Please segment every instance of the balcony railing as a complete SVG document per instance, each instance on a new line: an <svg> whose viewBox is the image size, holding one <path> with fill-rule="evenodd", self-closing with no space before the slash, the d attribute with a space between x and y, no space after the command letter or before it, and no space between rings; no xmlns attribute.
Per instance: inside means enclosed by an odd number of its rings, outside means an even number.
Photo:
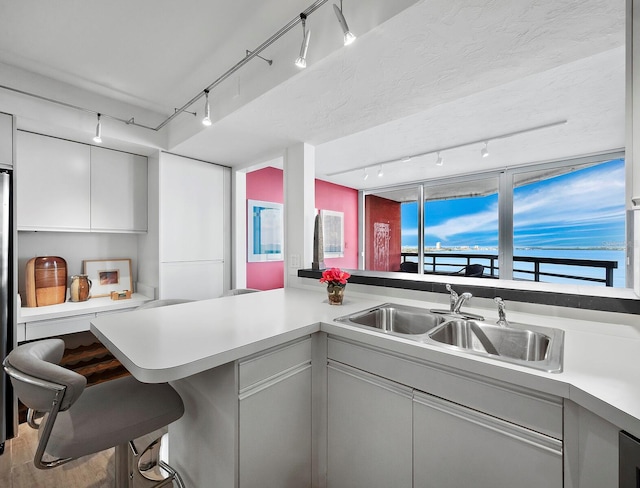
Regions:
<svg viewBox="0 0 640 488"><path fill-rule="evenodd" d="M534 281L538 282L543 281L545 277L549 277L601 283L608 287L613 287L613 270L618 268L618 262L607 260L595 260L564 258L532 257L528 256L514 256L514 275L521 274L532 276ZM424 253L424 273L431 274L464 275L464 268L473 264L480 264L484 266L483 278L499 278L498 256L494 254L482 254L450 253ZM575 266L577 274L580 268L602 269L603 278L574 274L556 273L541 269L541 264L569 266ZM417 263L418 253L401 253L403 263L410 262ZM517 263L533 263L533 269L519 268Z"/></svg>

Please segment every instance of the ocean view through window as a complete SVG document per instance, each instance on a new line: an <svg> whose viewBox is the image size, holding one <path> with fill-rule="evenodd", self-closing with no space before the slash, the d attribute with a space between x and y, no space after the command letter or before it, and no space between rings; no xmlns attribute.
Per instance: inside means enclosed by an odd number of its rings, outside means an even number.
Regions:
<svg viewBox="0 0 640 488"><path fill-rule="evenodd" d="M512 182L513 208L510 216L513 229L513 275L508 277L500 274L498 263L500 240L498 233L498 176L481 179L454 181L441 185L431 183L424 186L424 273L470 275L468 265L475 264L483 268L482 277L624 288L626 284L625 168L622 157L603 160L509 169L505 172ZM418 204L416 198L399 202L402 267L404 271L414 269L418 261Z"/></svg>

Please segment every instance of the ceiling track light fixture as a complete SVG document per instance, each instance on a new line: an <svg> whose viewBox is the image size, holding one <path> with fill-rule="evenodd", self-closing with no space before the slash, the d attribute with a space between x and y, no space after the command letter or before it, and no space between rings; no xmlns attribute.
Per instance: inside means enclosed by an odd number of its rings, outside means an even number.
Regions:
<svg viewBox="0 0 640 488"><path fill-rule="evenodd" d="M310 30L306 30L306 23L307 15L301 12L300 16L303 32L303 39L300 50L299 57L295 61L295 65L302 69L306 68L306 60L310 37Z"/></svg>
<svg viewBox="0 0 640 488"><path fill-rule="evenodd" d="M204 91L206 100L205 99L204 116L202 122L203 125L208 127L212 125L210 114L209 89L205 89Z"/></svg>
<svg viewBox="0 0 640 488"><path fill-rule="evenodd" d="M380 167L377 173L378 178L382 178L384 175L383 168L381 164Z"/></svg>
<svg viewBox="0 0 640 488"><path fill-rule="evenodd" d="M531 132L550 128L566 124L569 121L565 119L508 133L498 135L478 140L474 140L451 146L438 148L420 153L368 164L367 166L361 166L326 174L325 176L335 176L361 170L366 167L379 166L386 164L405 162L409 160L432 154L439 154L442 152L483 143L485 144L481 152L484 158L489 155L488 146L488 142L498 139L503 139ZM444 158L439 158L441 164Z"/></svg>
<svg viewBox="0 0 640 488"><path fill-rule="evenodd" d="M364 172L363 179L365 181L367 180L369 176L367 168L364 168Z"/></svg>
<svg viewBox="0 0 640 488"><path fill-rule="evenodd" d="M265 41L253 50L247 50L246 55L209 85L206 90L211 90L231 76L253 59L295 27L301 20L300 16L296 14L296 17L290 21ZM142 124L135 121L134 116L126 120L116 116L101 113L102 118L109 118L130 126L134 126L157 132L172 121L176 117L186 110L197 101L205 94L201 91L155 127ZM83 112L94 114L98 114L97 111L71 104L58 100L8 86L0 84L0 89L6 90ZM325 4L328 3L328 0L316 0L302 12L306 15L304 16L309 16Z"/></svg>
<svg viewBox="0 0 640 488"><path fill-rule="evenodd" d="M444 162L444 160L440 153L440 151L438 151L437 154L436 166L443 166Z"/></svg>
<svg viewBox="0 0 640 488"><path fill-rule="evenodd" d="M487 158L489 155L488 144L488 140L484 142L484 146L481 151L481 155L483 158Z"/></svg>
<svg viewBox="0 0 640 488"><path fill-rule="evenodd" d="M350 31L347 23L343 13L342 0L340 0L340 8L335 4L333 4L334 11L338 20L343 31L344 37L344 45L346 46L352 44L356 40L356 36Z"/></svg>
<svg viewBox="0 0 640 488"><path fill-rule="evenodd" d="M97 115L97 123L95 132L95 136L93 137L93 141L98 144L102 143L101 132L101 122L100 117L101 119L101 115L99 112Z"/></svg>

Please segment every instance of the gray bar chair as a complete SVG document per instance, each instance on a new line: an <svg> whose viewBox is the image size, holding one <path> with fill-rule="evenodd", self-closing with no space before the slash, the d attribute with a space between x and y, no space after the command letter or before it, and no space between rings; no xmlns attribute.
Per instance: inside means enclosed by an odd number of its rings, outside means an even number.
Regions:
<svg viewBox="0 0 640 488"><path fill-rule="evenodd" d="M41 469L55 468L77 458L116 446L116 483L118 487L133 486L133 472L126 461L128 448L137 456L134 440L164 427L180 418L184 412L184 405L178 393L168 384L150 384L142 383L131 377L117 379L86 388L86 378L59 365L65 347L62 339L49 339L21 345L9 353L3 364L18 397L28 408L28 421L30 426L39 429L39 442L34 458L34 465ZM169 476L152 486L161 487L175 481L180 488L185 488L181 478L173 468L163 463L163 468ZM38 413L44 416L39 424L35 421Z"/></svg>

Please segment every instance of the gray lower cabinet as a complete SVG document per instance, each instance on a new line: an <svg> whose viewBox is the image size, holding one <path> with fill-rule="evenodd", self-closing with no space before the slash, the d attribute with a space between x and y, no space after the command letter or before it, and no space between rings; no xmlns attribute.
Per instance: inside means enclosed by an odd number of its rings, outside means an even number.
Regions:
<svg viewBox="0 0 640 488"><path fill-rule="evenodd" d="M239 488L300 488L311 487L312 448L311 427L312 429L310 339L306 339L240 364L239 421ZM251 384L243 387L245 383Z"/></svg>
<svg viewBox="0 0 640 488"><path fill-rule="evenodd" d="M563 446L562 401L556 397L476 375L454 370L378 348L330 336L328 340L328 369L327 376L328 398L328 434L327 487L332 488L352 487L479 488L563 488Z"/></svg>
<svg viewBox="0 0 640 488"><path fill-rule="evenodd" d="M467 486L477 488L563 488L563 470L562 441L448 401L416 391L413 406L414 437L413 444L414 487L457 488Z"/></svg>
<svg viewBox="0 0 640 488"><path fill-rule="evenodd" d="M412 487L412 389L338 363L328 362L328 435L327 488L395 488Z"/></svg>

